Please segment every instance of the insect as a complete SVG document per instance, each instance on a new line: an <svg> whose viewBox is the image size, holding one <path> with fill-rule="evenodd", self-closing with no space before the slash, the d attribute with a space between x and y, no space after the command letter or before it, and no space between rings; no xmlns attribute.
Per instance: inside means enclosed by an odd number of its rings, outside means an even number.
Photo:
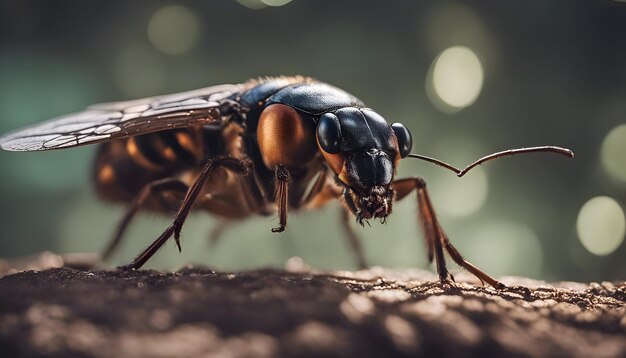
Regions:
<svg viewBox="0 0 626 358"><path fill-rule="evenodd" d="M175 213L173 221L160 236L125 268L140 269L172 235L179 250L181 229L191 209L197 208L228 219L242 219L254 214L267 215L278 213L278 224L272 231L281 233L287 226L288 210L315 209L337 198L344 203L342 221L360 266L366 266L363 252L357 237L348 224L352 214L361 225L371 219L383 221L392 213L393 203L416 191L418 210L429 261L435 260L439 278L444 283L455 278L447 271L444 250L458 264L494 288L505 286L464 259L451 243L439 224L424 180L418 177L394 179L396 169L401 159L410 158L425 160L451 170L461 177L474 167L494 158L528 152L552 152L573 158L573 151L553 146L512 149L483 157L462 170L436 159L411 153L413 137L402 123L388 124L384 118L347 92L312 78L297 76L259 79L239 84L214 86L192 91L123 102L94 105L82 112L68 115L10 133L0 138L0 148L11 151L43 151L100 143L95 161L94 174L97 192L103 199L128 203L129 207L104 255L108 257L119 243L125 230L140 209Z"/></svg>

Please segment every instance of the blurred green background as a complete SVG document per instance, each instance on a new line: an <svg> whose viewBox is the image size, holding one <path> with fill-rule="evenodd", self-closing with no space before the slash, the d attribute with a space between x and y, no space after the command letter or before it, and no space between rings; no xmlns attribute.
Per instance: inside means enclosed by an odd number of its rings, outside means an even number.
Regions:
<svg viewBox="0 0 626 358"><path fill-rule="evenodd" d="M544 153L504 159L479 167L461 179L426 162L403 160L398 176L419 175L426 179L444 228L466 258L493 275L522 275L549 280L608 280L625 278L624 209L626 185L626 2L604 0L576 1L373 1L291 0L147 1L59 1L1 0L0 5L0 133L84 108L89 104L169 93L268 75L310 75L351 92L392 122L404 122L414 135L414 151L462 166L485 154L509 148L549 144L569 147L577 153L574 160ZM105 246L124 207L99 203L90 182L94 146L35 154L0 152L0 257L23 256L46 249L58 252L99 251ZM331 269L355 267L339 225L339 203L334 203L323 210L290 215L288 231L278 235L271 233L276 217L256 217L229 228L215 248L208 247L208 233L219 220L199 211L190 217L184 229L181 255L170 242L147 266L171 269L192 261L225 270L283 265L288 258L298 255L313 267ZM427 267L413 196L397 205L387 225L358 228L371 264L393 267ZM168 225L170 218L144 213L134 223L112 264L127 263Z"/></svg>

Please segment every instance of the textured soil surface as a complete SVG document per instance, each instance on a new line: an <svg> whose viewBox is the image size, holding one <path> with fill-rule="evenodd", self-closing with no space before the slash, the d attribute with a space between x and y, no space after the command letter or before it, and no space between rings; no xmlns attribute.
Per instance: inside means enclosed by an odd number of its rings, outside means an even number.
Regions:
<svg viewBox="0 0 626 358"><path fill-rule="evenodd" d="M174 272L101 270L89 271L64 267L15 273L0 265L6 276L0 279L0 356L176 357L365 356L507 356L626 357L626 282L585 284L566 282L552 284L514 277L501 278L508 288L500 291L478 285L470 276L458 273L455 285L442 286L431 273L417 270L387 270L378 268L354 272L313 272L296 261L287 265L287 269L231 273L213 271L207 268L191 267Z"/></svg>

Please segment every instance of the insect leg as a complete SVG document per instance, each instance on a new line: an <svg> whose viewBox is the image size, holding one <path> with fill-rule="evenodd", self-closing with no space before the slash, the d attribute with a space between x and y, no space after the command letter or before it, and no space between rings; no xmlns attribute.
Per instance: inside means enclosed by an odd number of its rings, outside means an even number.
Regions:
<svg viewBox="0 0 626 358"><path fill-rule="evenodd" d="M443 236L442 238L444 247L448 253L457 264L463 267L469 271L483 282L486 282L495 288L501 289L505 287L505 285L496 280L465 259L463 257L453 245L452 245L447 236L441 229L439 229Z"/></svg>
<svg viewBox="0 0 626 358"><path fill-rule="evenodd" d="M434 256L434 237L430 223L424 221L424 216L421 214L422 208L418 201L418 205L419 213L418 218L423 231L424 231L423 237L427 248L427 255L429 263L432 263ZM396 191L396 195L395 200L398 201L402 199L416 189L417 186L415 182L418 179L408 178L394 181L393 186ZM418 199L419 202L419 196Z"/></svg>
<svg viewBox="0 0 626 358"><path fill-rule="evenodd" d="M394 182L394 187L397 191L397 195L396 199L399 200L406 196L411 190L411 181L413 188L417 190L417 194L420 222L421 222L425 237L429 246L429 258L432 257L430 245L432 244L438 272L441 281L445 282L449 274L445 265L445 259L443 255L444 248L457 264L466 269L482 281L486 282L495 288L502 288L505 286L463 258L456 248L452 245L438 222L427 190L425 181L420 178L411 178L409 179L404 179ZM452 276L449 277L454 280Z"/></svg>
<svg viewBox="0 0 626 358"><path fill-rule="evenodd" d="M177 179L173 178L164 178L152 182L145 185L137 196L130 205L127 211L118 225L116 233L112 240L109 243L102 255L103 260L108 260L121 241L123 234L136 214L148 198L154 194L165 191L171 191L186 192L188 188L186 185Z"/></svg>
<svg viewBox="0 0 626 358"><path fill-rule="evenodd" d="M243 175L248 175L250 168L250 163L246 161L226 156L220 156L208 160L203 169L193 184L188 190L182 203L172 223L157 239L128 265L123 268L128 269L138 269L144 265L160 248L173 234L177 245L180 251L180 232L185 221L190 211L196 200L202 191L204 184L214 170L221 167Z"/></svg>
<svg viewBox="0 0 626 358"><path fill-rule="evenodd" d="M213 194L210 200L212 210L219 215L224 216L208 234L209 247L214 247L221 238L223 233L239 218L247 216L251 213L269 214L273 211L265 211L264 207L266 207L268 200L255 175L248 175L242 178L241 187L241 202L238 201L234 203L229 200L221 199L217 193Z"/></svg>
<svg viewBox="0 0 626 358"><path fill-rule="evenodd" d="M342 218L341 222L344 232L344 233L347 238L353 253L356 258L359 269L367 269L368 265L365 256L361 243L360 239L354 231L350 224L350 214L347 208L342 208Z"/></svg>
<svg viewBox="0 0 626 358"><path fill-rule="evenodd" d="M320 205L316 205L316 200L320 195L328 187L327 180L327 173L328 169L324 166L320 170L318 175L314 183L309 192L299 205L309 208L316 208Z"/></svg>
<svg viewBox="0 0 626 358"><path fill-rule="evenodd" d="M275 233L284 231L287 223L288 190L290 175L289 171L282 165L276 166L274 178L275 182L275 201L277 206L279 217L279 227L272 228L272 232L276 232Z"/></svg>

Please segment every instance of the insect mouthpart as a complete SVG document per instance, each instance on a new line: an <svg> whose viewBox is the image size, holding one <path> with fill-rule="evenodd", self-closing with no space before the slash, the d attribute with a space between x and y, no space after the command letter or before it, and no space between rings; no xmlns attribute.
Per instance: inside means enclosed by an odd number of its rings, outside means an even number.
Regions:
<svg viewBox="0 0 626 358"><path fill-rule="evenodd" d="M368 220L374 218L379 218L381 223L386 223L386 219L392 212L393 199L395 195L395 191L391 185L386 185L382 186L374 186L369 188L364 191L357 191L351 190L347 193L346 198L348 205L353 211L356 217L357 222L361 225Z"/></svg>

